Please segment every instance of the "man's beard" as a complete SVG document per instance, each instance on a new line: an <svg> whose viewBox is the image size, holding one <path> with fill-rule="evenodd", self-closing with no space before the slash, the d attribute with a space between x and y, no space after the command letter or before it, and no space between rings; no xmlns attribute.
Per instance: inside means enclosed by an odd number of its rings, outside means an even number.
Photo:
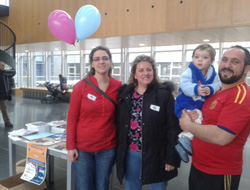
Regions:
<svg viewBox="0 0 250 190"><path fill-rule="evenodd" d="M237 75L234 75L234 72L230 69L224 68L219 71L219 76L222 83L227 84L231 84L235 83L240 80L243 75L245 67L242 69L242 70L241 74ZM227 78L223 78L222 74L220 73L223 71L226 70L232 72L233 75L232 76Z"/></svg>

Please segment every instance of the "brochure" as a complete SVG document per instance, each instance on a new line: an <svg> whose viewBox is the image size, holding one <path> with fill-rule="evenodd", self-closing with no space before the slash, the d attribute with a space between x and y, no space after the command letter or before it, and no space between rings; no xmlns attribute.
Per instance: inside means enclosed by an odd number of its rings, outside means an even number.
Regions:
<svg viewBox="0 0 250 190"><path fill-rule="evenodd" d="M47 147L45 146L35 145L31 143L28 143L27 148L27 159L25 167L25 170L21 177L23 180L33 183L37 185L41 185L43 182L46 176L46 163Z"/></svg>
<svg viewBox="0 0 250 190"><path fill-rule="evenodd" d="M25 135L24 138L31 141L31 140L35 140L36 139L48 137L49 136L54 134L50 132L41 132L37 133L28 135Z"/></svg>
<svg viewBox="0 0 250 190"><path fill-rule="evenodd" d="M50 132L51 130L51 126L44 122L40 121L36 122L26 124L27 130L32 131L46 132Z"/></svg>

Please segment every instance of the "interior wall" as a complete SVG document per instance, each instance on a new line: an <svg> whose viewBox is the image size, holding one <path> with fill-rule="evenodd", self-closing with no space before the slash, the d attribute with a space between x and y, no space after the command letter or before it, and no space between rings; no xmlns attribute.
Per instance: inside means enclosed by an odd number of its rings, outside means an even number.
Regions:
<svg viewBox="0 0 250 190"><path fill-rule="evenodd" d="M135 0L100 0L102 1L94 0L45 0L10 0L10 11L9 16L0 18L3 21L15 32L17 39L17 44L35 43L40 42L59 41L49 30L48 25L48 18L51 12L55 10L64 10L74 19L77 12L83 5L91 4L97 7L101 15L101 24L99 28L90 38L98 38L133 35L143 34L162 33L190 30L195 30L213 28L241 26L245 26L250 24L250 11L246 8L250 6L249 0L204 0L200 1L196 0Z"/></svg>

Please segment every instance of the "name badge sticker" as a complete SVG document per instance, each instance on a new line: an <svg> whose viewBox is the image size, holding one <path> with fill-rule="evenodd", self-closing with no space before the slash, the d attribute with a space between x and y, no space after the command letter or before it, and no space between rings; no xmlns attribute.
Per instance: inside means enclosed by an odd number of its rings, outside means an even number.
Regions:
<svg viewBox="0 0 250 190"><path fill-rule="evenodd" d="M159 112L160 110L160 106L155 105L151 104L150 107L151 110Z"/></svg>
<svg viewBox="0 0 250 190"><path fill-rule="evenodd" d="M88 99L93 100L91 101L95 101L96 100L96 96L95 96L91 94L87 94Z"/></svg>

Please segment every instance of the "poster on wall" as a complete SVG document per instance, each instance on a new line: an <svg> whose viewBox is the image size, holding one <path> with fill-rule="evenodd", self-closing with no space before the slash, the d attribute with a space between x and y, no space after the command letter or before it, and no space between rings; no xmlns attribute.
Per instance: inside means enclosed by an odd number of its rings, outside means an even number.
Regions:
<svg viewBox="0 0 250 190"><path fill-rule="evenodd" d="M21 178L22 179L29 182L33 183L37 185L41 185L43 182L46 176L46 162L47 148L46 146L31 144L33 143L28 143L27 150L27 156L25 170Z"/></svg>

